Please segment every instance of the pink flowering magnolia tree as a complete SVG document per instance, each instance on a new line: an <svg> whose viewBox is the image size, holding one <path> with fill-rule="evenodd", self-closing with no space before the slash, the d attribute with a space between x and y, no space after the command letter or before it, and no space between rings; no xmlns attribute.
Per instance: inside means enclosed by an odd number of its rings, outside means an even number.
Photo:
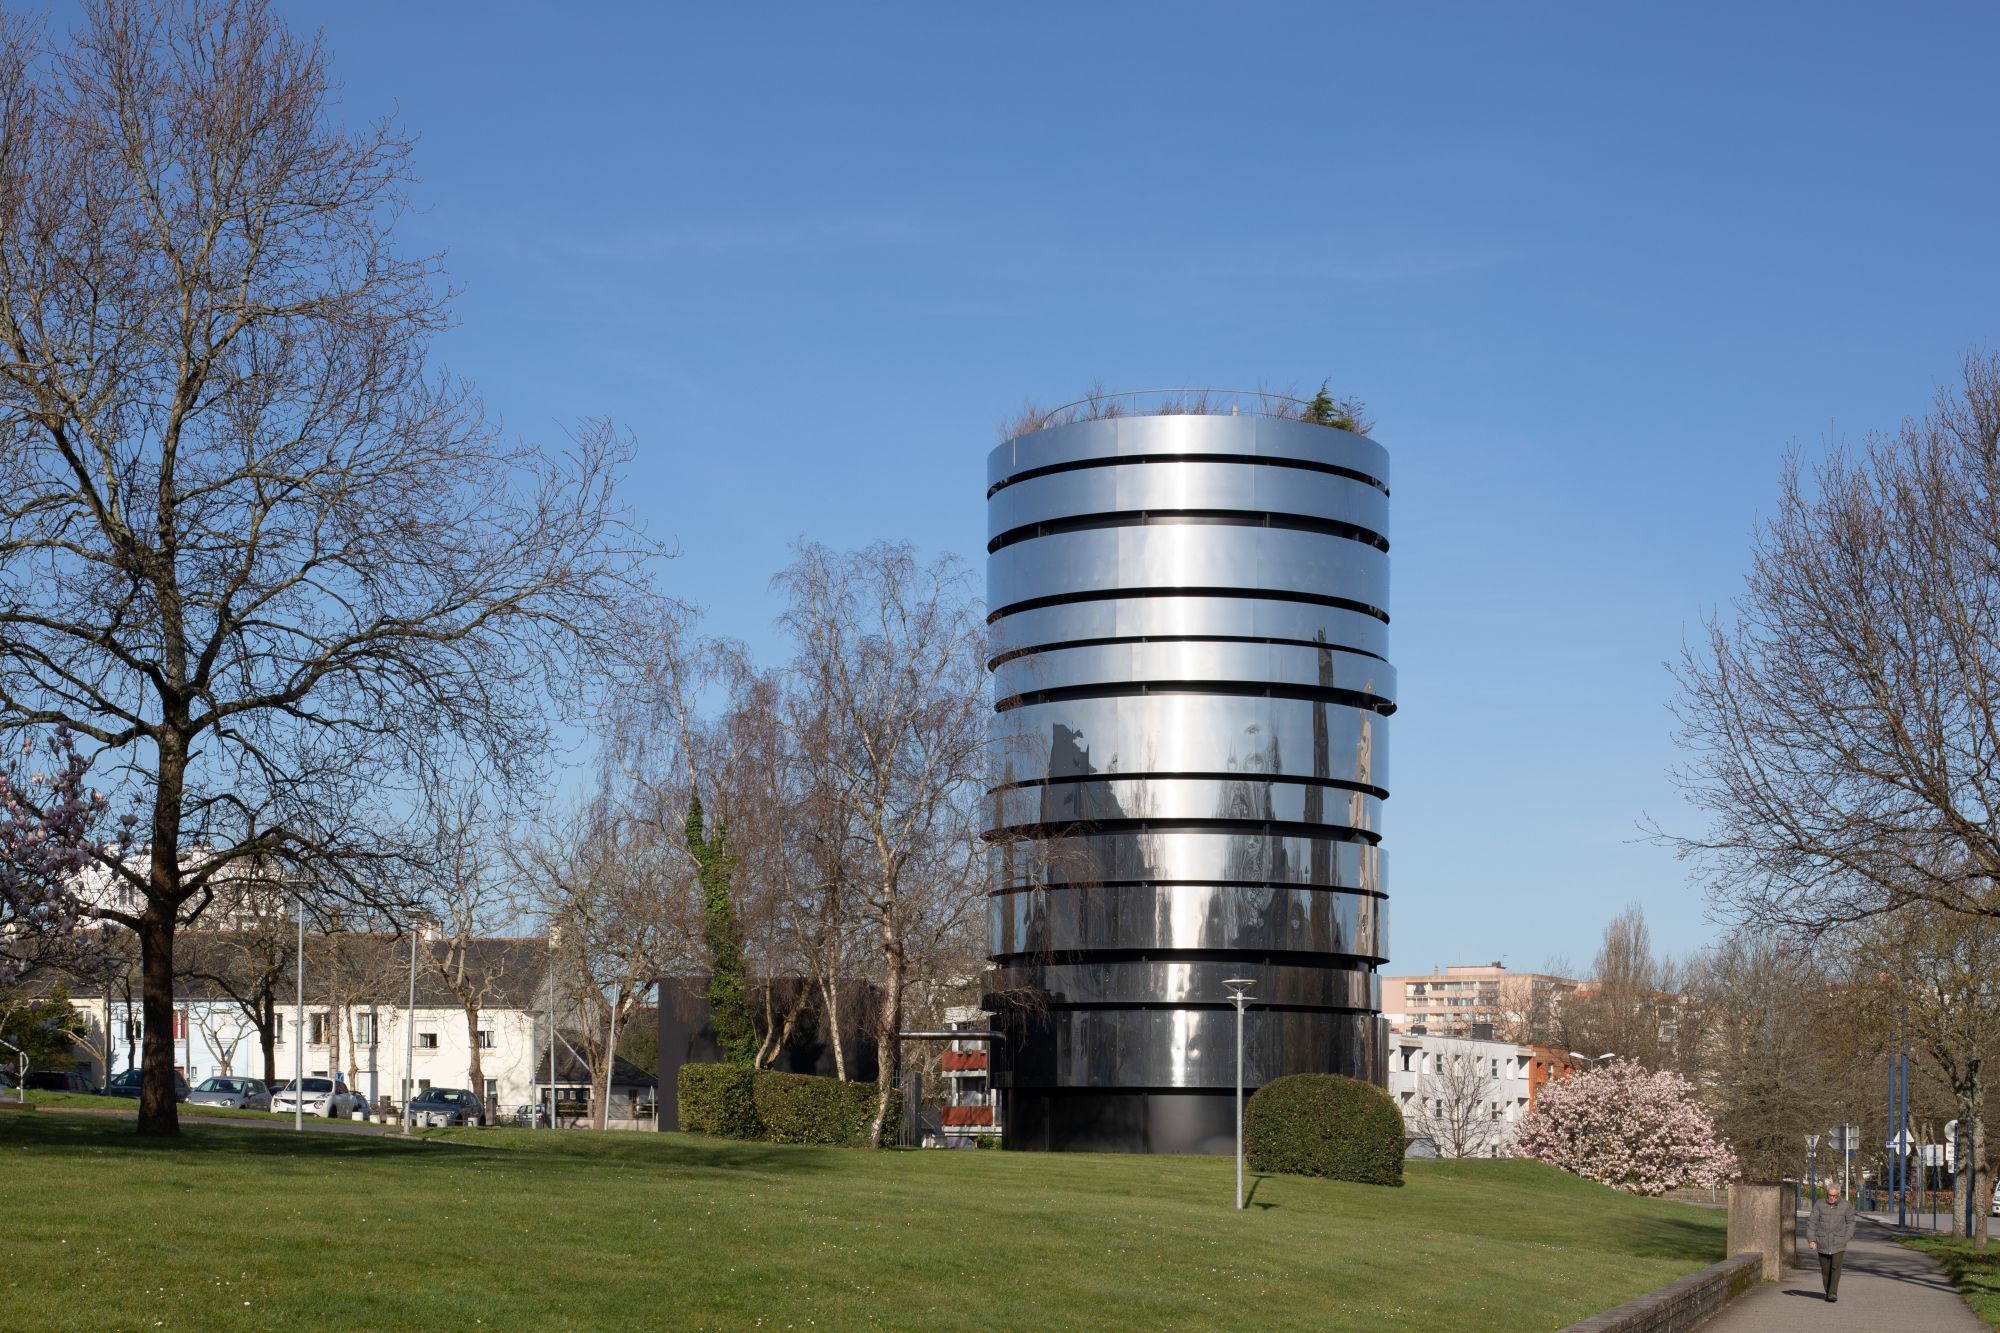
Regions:
<svg viewBox="0 0 2000 1333"><path fill-rule="evenodd" d="M1714 1187L1734 1177L1738 1169L1733 1151L1720 1136L1686 1080L1671 1072L1651 1072L1630 1061L1617 1061L1541 1088L1534 1111L1521 1122L1515 1151L1612 1188L1652 1196L1677 1187Z"/></svg>
<svg viewBox="0 0 2000 1333"><path fill-rule="evenodd" d="M84 785L88 766L67 729L58 729L39 766L32 745L10 764L0 765L0 933L11 945L0 957L0 986L10 985L31 961L67 961L75 931L87 920L75 892L77 876L100 849L95 833L107 807L106 797ZM130 816L119 844L129 840Z"/></svg>

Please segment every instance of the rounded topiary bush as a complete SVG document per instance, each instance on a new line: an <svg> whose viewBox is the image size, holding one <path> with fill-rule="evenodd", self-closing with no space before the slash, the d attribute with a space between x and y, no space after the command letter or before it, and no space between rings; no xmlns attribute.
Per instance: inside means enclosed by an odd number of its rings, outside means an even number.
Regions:
<svg viewBox="0 0 2000 1333"><path fill-rule="evenodd" d="M1247 1165L1254 1170L1389 1185L1401 1185L1406 1134L1401 1111L1386 1092L1372 1084L1332 1074L1301 1074L1278 1079L1256 1091L1246 1107L1244 1136Z"/></svg>

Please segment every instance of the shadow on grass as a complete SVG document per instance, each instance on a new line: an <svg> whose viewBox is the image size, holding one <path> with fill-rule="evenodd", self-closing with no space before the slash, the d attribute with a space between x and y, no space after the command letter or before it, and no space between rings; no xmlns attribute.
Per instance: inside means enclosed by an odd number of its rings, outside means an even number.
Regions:
<svg viewBox="0 0 2000 1333"><path fill-rule="evenodd" d="M828 1169L824 1153L860 1150L814 1150L720 1140L694 1140L676 1136L607 1136L579 1131L551 1131L555 1143L528 1136L488 1145L460 1135L443 1138L359 1134L328 1130L299 1133L265 1127L249 1128L213 1123L185 1124L179 1136L159 1137L137 1135L133 1120L48 1112L0 1119L0 1143L33 1151L143 1154L150 1157L318 1158L344 1162L434 1160L440 1165L460 1165L476 1160L491 1165L546 1166L568 1172L621 1172L652 1169L682 1173L752 1171L802 1175Z"/></svg>
<svg viewBox="0 0 2000 1333"><path fill-rule="evenodd" d="M1663 1259L1704 1264L1716 1262L1725 1257L1726 1242L1724 1228L1700 1219L1669 1216L1633 1216L1606 1220L1597 1233L1607 1243L1602 1247L1640 1258Z"/></svg>

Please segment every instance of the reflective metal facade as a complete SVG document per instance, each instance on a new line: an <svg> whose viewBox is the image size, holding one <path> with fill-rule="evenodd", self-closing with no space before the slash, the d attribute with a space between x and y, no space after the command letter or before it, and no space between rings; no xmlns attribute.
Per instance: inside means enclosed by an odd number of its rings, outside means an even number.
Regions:
<svg viewBox="0 0 2000 1333"><path fill-rule="evenodd" d="M1260 416L1126 416L1053 427L1012 439L990 455L988 597L997 633L993 672L1000 741L990 820L994 854L994 1085L1003 1090L1010 1147L1162 1152L1227 1151L1233 1134L1234 1019L1223 980L1254 979L1245 1043L1245 1085L1304 1071L1387 1080L1376 968L1387 959L1381 804L1388 793L1387 733L1397 688L1388 655L1388 455L1375 441L1318 425Z"/></svg>

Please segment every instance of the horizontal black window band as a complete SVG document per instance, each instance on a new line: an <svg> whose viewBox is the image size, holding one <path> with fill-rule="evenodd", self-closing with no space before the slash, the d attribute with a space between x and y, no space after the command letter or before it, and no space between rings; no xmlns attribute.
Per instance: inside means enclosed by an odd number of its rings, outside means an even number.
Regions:
<svg viewBox="0 0 2000 1333"><path fill-rule="evenodd" d="M1052 642L1010 650L991 659L987 665L990 670L1020 658L1046 652L1077 648L1114 646L1155 643L1223 643L1274 646L1289 646L1349 654L1386 662L1382 656L1357 647L1316 640L1273 637L1189 634L1102 637Z"/></svg>
<svg viewBox="0 0 2000 1333"><path fill-rule="evenodd" d="M1351 954L1295 950L1243 949L1124 949L1046 951L1008 955L1008 962L1057 966L1102 963L1200 963L1204 962L1299 967L1315 971L1375 972L1377 964L1369 957Z"/></svg>
<svg viewBox="0 0 2000 1333"><path fill-rule="evenodd" d="M1286 699L1338 705L1389 716L1396 710L1393 702L1382 697L1340 688L1280 682L1200 681L1157 681L1149 682L1107 682L1027 691L996 701L995 712L1003 713L1031 705L1096 699L1168 695Z"/></svg>
<svg viewBox="0 0 2000 1333"><path fill-rule="evenodd" d="M1387 901L1389 896L1386 892L1349 887L1260 880L1238 880L1216 879L1185 880L1161 878L1137 880L1111 879L1074 883L1034 884L987 891L989 899L1032 893L1071 893L1107 888L1185 887L1301 891L1342 895ZM1339 839L1323 839L1327 841L1346 841Z"/></svg>
<svg viewBox="0 0 2000 1333"><path fill-rule="evenodd" d="M1390 546L1386 537L1362 526L1317 516L1265 511L1180 509L1109 512L1053 518L1007 530L989 540L988 553L1043 536L1128 527L1209 525L1298 531L1352 540L1387 554Z"/></svg>
<svg viewBox="0 0 2000 1333"><path fill-rule="evenodd" d="M1175 819L1137 818L1053 824L1025 824L989 829L981 836L990 843L1018 837L1040 839L1154 832L1207 832L1309 838L1332 842L1355 842L1375 845L1380 842L1381 834L1339 826L1288 821L1266 821L1220 818L1187 818ZM1379 789L1370 789L1368 794L1386 797Z"/></svg>
<svg viewBox="0 0 2000 1333"><path fill-rule="evenodd" d="M1057 606L1099 601L1159 597L1204 597L1297 602L1359 612L1389 624L1389 616L1386 610L1350 599L1291 590L1203 586L1197 587L1139 588L1117 588L1050 595L1012 603L989 612L988 623L994 623L1011 614Z"/></svg>
<svg viewBox="0 0 2000 1333"><path fill-rule="evenodd" d="M1288 774L1248 774L1241 772L1190 771L1159 772L1154 771L1117 772L1077 774L1024 778L989 788L986 794L991 795L1008 790L1096 782L1131 781L1153 781L1186 779L1249 783L1253 782L1278 783L1305 786L1320 786L1332 790L1376 795L1378 789L1347 780Z"/></svg>
<svg viewBox="0 0 2000 1333"><path fill-rule="evenodd" d="M1382 481L1355 469L1319 461L1276 456L1233 454L1186 453L1100 456L1046 465L1012 474L989 487L988 498L1007 486L1043 476L1102 467L1162 463L1215 463L1278 467L1340 476L1364 483L1388 495L1390 490Z"/></svg>

